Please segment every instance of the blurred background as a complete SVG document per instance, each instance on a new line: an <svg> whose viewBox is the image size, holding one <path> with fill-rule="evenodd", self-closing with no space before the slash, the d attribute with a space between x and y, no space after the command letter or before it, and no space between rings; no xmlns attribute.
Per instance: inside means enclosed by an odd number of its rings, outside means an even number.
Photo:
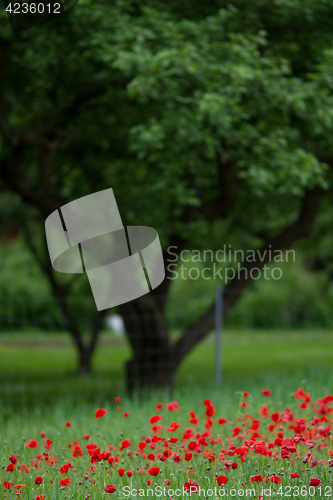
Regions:
<svg viewBox="0 0 333 500"><path fill-rule="evenodd" d="M248 380L260 382L266 374L304 379L329 376L333 360L332 172L333 168L333 0L216 0L205 4L195 1L102 1L81 0L77 6L57 20L13 34L4 10L0 12L0 398L3 407L28 411L34 404L52 404L60 398L99 402L126 391L131 394L153 388L181 391L195 386L214 386L216 363L222 363L223 384L242 389ZM60 274L52 269L45 240L45 220L50 213L72 200L112 187L124 225L153 226L159 233L166 265L166 279L156 290L138 300L98 313L86 275ZM220 259L222 248L239 250L236 257ZM216 287L223 289L221 307L216 308ZM255 258L242 260L242 256L255 254ZM270 269L265 278L264 265ZM270 271L279 268L273 278Z"/></svg>

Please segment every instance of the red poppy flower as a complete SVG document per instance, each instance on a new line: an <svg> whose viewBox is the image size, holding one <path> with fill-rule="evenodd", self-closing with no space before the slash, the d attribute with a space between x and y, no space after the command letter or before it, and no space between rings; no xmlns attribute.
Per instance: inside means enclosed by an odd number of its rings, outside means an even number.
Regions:
<svg viewBox="0 0 333 500"><path fill-rule="evenodd" d="M180 427L181 424L180 424L176 422L172 422L171 424L170 422L170 426L166 429L168 432L173 432Z"/></svg>
<svg viewBox="0 0 333 500"><path fill-rule="evenodd" d="M161 403L159 403L155 405L156 409L160 409L163 408L164 405Z"/></svg>
<svg viewBox="0 0 333 500"><path fill-rule="evenodd" d="M104 491L107 493L114 493L116 491L116 487L113 485L110 484L106 486Z"/></svg>
<svg viewBox="0 0 333 500"><path fill-rule="evenodd" d="M18 458L13 454L9 456L9 461L13 464L15 464L17 462Z"/></svg>
<svg viewBox="0 0 333 500"><path fill-rule="evenodd" d="M214 424L214 421L208 417L207 416L205 423L205 425L204 423L206 429L210 429Z"/></svg>
<svg viewBox="0 0 333 500"><path fill-rule="evenodd" d="M97 445L93 443L88 443L86 446L87 450L96 449L97 447Z"/></svg>
<svg viewBox="0 0 333 500"><path fill-rule="evenodd" d="M300 475L296 472L294 472L290 474L290 478L300 478Z"/></svg>
<svg viewBox="0 0 333 500"><path fill-rule="evenodd" d="M191 451L195 450L197 445L196 441L190 441L188 445L188 449Z"/></svg>
<svg viewBox="0 0 333 500"><path fill-rule="evenodd" d="M127 476L130 477L134 474L131 470L127 470L126 473Z"/></svg>
<svg viewBox="0 0 333 500"><path fill-rule="evenodd" d="M293 393L294 397L297 399L302 399L304 397L305 393L303 388L299 388L296 393Z"/></svg>
<svg viewBox="0 0 333 500"><path fill-rule="evenodd" d="M215 413L215 407L212 405L210 404L206 406L206 410L205 413L207 417L212 417Z"/></svg>
<svg viewBox="0 0 333 500"><path fill-rule="evenodd" d="M71 486L71 480L67 477L68 478L64 478L59 481L59 485L62 487L63 486L67 486L65 485Z"/></svg>
<svg viewBox="0 0 333 500"><path fill-rule="evenodd" d="M179 409L179 406L177 402L175 401L173 401L173 402L166 405L167 407L167 411L174 411Z"/></svg>
<svg viewBox="0 0 333 500"><path fill-rule="evenodd" d="M5 480L2 484L3 487L7 489L9 489L15 484L12 482L6 481Z"/></svg>
<svg viewBox="0 0 333 500"><path fill-rule="evenodd" d="M245 398L248 397L249 393L248 391L244 391L243 393L243 397Z"/></svg>
<svg viewBox="0 0 333 500"><path fill-rule="evenodd" d="M170 449L165 449L163 452L163 456L166 460L167 459L172 455L172 453Z"/></svg>
<svg viewBox="0 0 333 500"><path fill-rule="evenodd" d="M161 432L163 428L163 426L158 424L152 426L152 431L156 434L162 433Z"/></svg>
<svg viewBox="0 0 333 500"><path fill-rule="evenodd" d="M226 484L229 479L225 476L218 476L216 479L219 485L221 486L222 484Z"/></svg>
<svg viewBox="0 0 333 500"><path fill-rule="evenodd" d="M47 497L45 496L47 495L41 494L35 497L37 498L34 500L43 500Z"/></svg>
<svg viewBox="0 0 333 500"><path fill-rule="evenodd" d="M108 412L105 409L101 408L97 410L96 410L95 414L95 418L97 419L102 417Z"/></svg>
<svg viewBox="0 0 333 500"><path fill-rule="evenodd" d="M251 483L258 482L262 482L263 480L262 476L260 475L262 474L260 474L256 475L250 476L250 481Z"/></svg>
<svg viewBox="0 0 333 500"><path fill-rule="evenodd" d="M14 486L13 485L13 489L20 489L24 487L26 487L26 485L24 484L18 484Z"/></svg>
<svg viewBox="0 0 333 500"><path fill-rule="evenodd" d="M155 454L151 453L147 455L147 458L150 460L154 460L155 458Z"/></svg>
<svg viewBox="0 0 333 500"><path fill-rule="evenodd" d="M42 438L46 437L46 434L43 430L42 432L41 430L40 435Z"/></svg>
<svg viewBox="0 0 333 500"><path fill-rule="evenodd" d="M126 410L123 414L123 415L126 419L129 415L129 412L127 411Z"/></svg>
<svg viewBox="0 0 333 500"><path fill-rule="evenodd" d="M60 467L59 472L62 474L68 473L69 467L70 469L70 464L67 463Z"/></svg>
<svg viewBox="0 0 333 500"><path fill-rule="evenodd" d="M119 403L121 399L120 397L115 397L114 399L116 403Z"/></svg>
<svg viewBox="0 0 333 500"><path fill-rule="evenodd" d="M119 476L122 477L123 477L125 470L124 468L119 468L118 471Z"/></svg>
<svg viewBox="0 0 333 500"><path fill-rule="evenodd" d="M263 396L269 397L271 394L271 390L263 389L262 388L262 392L261 390Z"/></svg>
<svg viewBox="0 0 333 500"><path fill-rule="evenodd" d="M190 452L185 452L185 453L184 457L186 461L188 461L192 459L192 453Z"/></svg>
<svg viewBox="0 0 333 500"><path fill-rule="evenodd" d="M151 425L152 424L153 424L161 420L162 420L162 416L158 415L153 415L150 419L149 421Z"/></svg>
<svg viewBox="0 0 333 500"><path fill-rule="evenodd" d="M83 437L85 440L89 440L90 439L90 435L88 434L84 434Z"/></svg>
<svg viewBox="0 0 333 500"><path fill-rule="evenodd" d="M101 453L100 448L99 448L92 450L88 450L88 452L91 458L91 463L94 463L102 461L102 457Z"/></svg>
<svg viewBox="0 0 333 500"><path fill-rule="evenodd" d="M264 417L268 417L269 415L268 411L268 407L265 405L264 405L257 411Z"/></svg>
<svg viewBox="0 0 333 500"><path fill-rule="evenodd" d="M83 456L82 449L79 445L75 445L71 453L74 458L78 457Z"/></svg>
<svg viewBox="0 0 333 500"><path fill-rule="evenodd" d="M148 470L147 472L152 476L157 476L159 474L160 468L161 467L155 466L154 466L149 469Z"/></svg>
<svg viewBox="0 0 333 500"><path fill-rule="evenodd" d="M221 425L225 424L226 422L227 424L227 420L224 418L219 418L218 420L218 424Z"/></svg>
<svg viewBox="0 0 333 500"><path fill-rule="evenodd" d="M12 472L16 470L13 464L9 464L6 469L6 472Z"/></svg>
<svg viewBox="0 0 333 500"><path fill-rule="evenodd" d="M119 449L121 450L119 451L121 451L126 448L132 445L132 442L130 440L126 439L124 440L123 440Z"/></svg>
<svg viewBox="0 0 333 500"><path fill-rule="evenodd" d="M199 488L199 486L194 482L196 481L191 482L191 480L190 480L186 482L185 481L184 486L187 491L194 492L196 492Z"/></svg>
<svg viewBox="0 0 333 500"><path fill-rule="evenodd" d="M71 424L68 420L65 424L65 427L71 427Z"/></svg>
<svg viewBox="0 0 333 500"><path fill-rule="evenodd" d="M37 448L38 446L38 444L36 440L29 440L26 444L25 442L25 446L31 448Z"/></svg>
<svg viewBox="0 0 333 500"><path fill-rule="evenodd" d="M35 481L36 486L37 485L42 484L43 480L44 479L40 476L37 476L34 481Z"/></svg>
<svg viewBox="0 0 333 500"><path fill-rule="evenodd" d="M48 438L48 439L45 440L44 445L43 445L45 449L51 449L52 447L52 440Z"/></svg>
<svg viewBox="0 0 333 500"><path fill-rule="evenodd" d="M309 484L311 486L319 486L321 484L321 480L319 478L311 477Z"/></svg>

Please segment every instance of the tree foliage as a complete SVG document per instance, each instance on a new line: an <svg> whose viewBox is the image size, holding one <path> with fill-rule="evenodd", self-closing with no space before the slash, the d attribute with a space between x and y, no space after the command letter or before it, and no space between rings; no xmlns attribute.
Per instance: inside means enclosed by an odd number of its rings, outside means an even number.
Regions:
<svg viewBox="0 0 333 500"><path fill-rule="evenodd" d="M112 186L125 224L142 224L155 227L161 236L164 249L171 243L180 248L203 245L215 248L229 242L244 248L287 247L311 233L322 199L330 197L332 172L333 80L332 58L333 0L259 0L215 1L205 5L201 2L164 2L149 0L141 3L125 0L114 2L81 0L78 6L56 21L12 35L5 14L1 13L0 120L1 181L5 189L20 197L13 216L24 224L31 248L48 274L53 291L66 297L71 293L68 281L54 274L46 264L47 256L42 250L43 221L49 213L68 201ZM151 330L164 358L173 359L166 369L172 373L186 354L212 327L212 308L172 347L161 324L165 300L159 305L152 294L148 305L138 301L133 305L141 315L147 306L160 318ZM248 280L233 280L227 287L239 291L226 299L226 313L248 284ZM135 325L128 325L135 358L139 358L133 343ZM170 282L166 280L157 292L167 295ZM139 345L143 352L146 339Z"/></svg>

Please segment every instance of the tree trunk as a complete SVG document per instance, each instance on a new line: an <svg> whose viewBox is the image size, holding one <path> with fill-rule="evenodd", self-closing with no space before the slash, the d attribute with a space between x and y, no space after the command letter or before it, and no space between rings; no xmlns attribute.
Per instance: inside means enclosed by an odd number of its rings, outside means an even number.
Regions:
<svg viewBox="0 0 333 500"><path fill-rule="evenodd" d="M150 388L157 388L164 389L171 393L173 388L174 378L176 370L171 361L170 356L170 351L166 350L158 352L147 345L146 348L142 348L141 352L126 363L126 378L127 390L131 396L136 391L141 392Z"/></svg>
<svg viewBox="0 0 333 500"><path fill-rule="evenodd" d="M78 372L82 374L91 373L92 369L92 364L91 366L93 351L90 345L83 345L78 351Z"/></svg>
<svg viewBox="0 0 333 500"><path fill-rule="evenodd" d="M141 390L145 388L153 387L164 388L170 391L172 387L174 372L171 361L170 354L168 333L163 318L163 311L165 302L162 297L151 293L136 300L120 306L120 312L123 316L127 333L133 352L133 358L126 363L127 389L131 395L136 389Z"/></svg>

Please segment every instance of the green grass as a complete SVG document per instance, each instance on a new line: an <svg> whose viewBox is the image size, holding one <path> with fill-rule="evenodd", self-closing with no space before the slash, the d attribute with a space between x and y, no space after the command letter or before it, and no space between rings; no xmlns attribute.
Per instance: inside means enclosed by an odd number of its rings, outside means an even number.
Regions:
<svg viewBox="0 0 333 500"><path fill-rule="evenodd" d="M75 351L68 336L62 333L46 334L35 332L27 333L10 333L0 334L0 400L2 407L7 409L11 407L27 411L37 404L53 404L62 399L68 398L77 402L88 401L98 404L125 390L123 371L124 362L131 357L131 353L125 339L113 337L110 333L104 332L101 338L101 346L97 349L93 362L94 372L90 375L78 375L75 370L77 362ZM277 377L288 382L290 377L299 381L311 378L323 385L330 375L333 364L333 336L330 331L257 331L226 331L223 335L222 355L223 365L223 384L235 390L245 389L249 382L263 383ZM175 385L177 394L193 387L214 386L214 337L212 335L197 346L186 359L178 371Z"/></svg>
<svg viewBox="0 0 333 500"><path fill-rule="evenodd" d="M259 440L273 443L279 429L283 429L284 437L292 437L295 433L287 428L290 423L280 424L270 434L266 426L273 421L261 417L257 410L266 403L270 413L289 407L295 412L294 424L301 416L310 424L314 414L309 407L305 412L298 409L299 402L293 398L291 391L298 388L298 377L291 378L271 376L271 385L265 386L273 391L270 398L263 397L260 390L262 385L252 380L247 381L246 388L250 393L247 399L249 406L244 411L239 404L244 398L227 384L218 390L210 385L197 387L188 386L176 395L180 410L170 413L164 407L160 412L162 416L161 424L166 428L173 420L182 425L173 434L162 429L161 436L166 439L175 435L179 440L172 448L172 453L177 453L184 459L178 464L173 461L173 454L169 460L162 462L156 457L165 449L164 443L146 452L155 452L155 461L133 456L139 442L155 434L149 423L150 416L156 413L155 404L159 402L166 403L172 400L160 392L149 396L146 400L121 398L122 411L117 411L115 402L110 399L102 405L108 413L98 421L94 417L96 406L89 402L75 402L65 398L52 407L36 402L32 411L23 416L18 412L11 414L9 418L2 414L0 418L1 434L0 451L5 468L0 471L0 484L6 480L26 485L22 492L22 500L31 499L39 494L46 494L46 500L70 499L89 500L88 494L94 500L103 498L106 485L113 484L117 492L110 498L128 498L121 495L123 486L146 491L148 479L152 479L146 471L152 465L160 467L161 473L153 479L153 486L164 487L166 478L170 480L170 488L181 488L188 479L188 465L194 469L190 476L205 490L217 487L216 476L226 476L229 480L225 488L231 498L231 489L245 490L244 483L255 489L257 498L261 487L272 488L272 494L268 498L285 498L277 491L290 493L289 498L299 498L300 494L291 494L298 491L286 487L305 487L305 497L309 498L309 482L311 477L320 478L323 487L333 487L328 465L322 464L322 459L330 459L329 449L318 450L316 445L323 443L330 445L329 438L317 438L313 454L319 463L311 469L303 464L302 459L308 451L304 443L298 447L298 459L292 462L280 459L280 448L277 444L273 449L277 454L279 461L249 451L244 464L237 456L220 455L222 449L228 449L228 441L239 446L253 434L250 428L253 417L261 420ZM189 427L189 411L194 410L200 421L194 431L202 436L204 430L205 407L201 404L204 398L211 398L216 410L213 429L206 445L201 445L203 451L186 463L181 441L184 430ZM96 472L90 470L90 458L85 448L86 441L81 437L86 433L90 434L89 443L95 443L103 451L111 451L112 456L118 456L119 460L116 467L104 462L96 462ZM46 432L46 437L52 439L51 455L57 458L57 465L49 465L43 459L36 469L36 455L45 452L40 431ZM304 381L304 388L311 390L312 399L326 395L328 389L319 385L315 379ZM255 484L250 483L250 476L260 474L264 477L271 473L280 477L282 485L261 483ZM18 464L29 465L29 473L17 471L7 473L8 457L14 453L18 458ZM82 447L83 456L73 459L68 443L73 444L76 439ZM127 455L127 449L120 451L119 446L124 439L131 439L132 458ZM227 471L223 468L226 458L238 464L237 469ZM122 468L135 472L132 477L119 477L117 469ZM73 465L66 474L58 474L59 467L68 461ZM242 442L231 436L235 426L242 428ZM208 448L215 454L216 461L209 462L202 452ZM65 477L71 478L71 487L60 488L59 480ZM24 445L31 439L37 440L39 448L31 449ZM311 492L312 498L320 498L325 495L318 488ZM222 426L216 425L219 417L227 418L228 423ZM288 473L298 471L301 479L292 480ZM217 499L219 495L191 496L194 498ZM43 484L36 487L34 481L37 476L43 476ZM12 490L6 493L8 498L15 498ZM244 418L244 412L251 413L252 419ZM130 412L128 418L123 417L123 410ZM333 376L326 381L332 388ZM186 449L190 440L197 439L193 437L185 442ZM64 427L67 421L71 422L71 427ZM90 473L85 480L85 472ZM239 494L233 498L242 498ZM169 495L161 498L170 499ZM221 438L223 442L214 441Z"/></svg>
<svg viewBox="0 0 333 500"><path fill-rule="evenodd" d="M155 460L153 464L161 467L161 473L154 481L154 485L164 486L164 479L170 479L172 488L182 487L187 478L188 466L193 466L193 477L202 488L216 487L216 474L229 477L228 488L244 489L244 482L253 487L249 480L251 475L273 473L280 476L285 494L287 486L309 486L310 476L321 478L322 485L333 489L328 463L322 465L321 460L330 458L327 449L317 449L317 443L330 444L330 439L319 436L313 453L319 464L310 469L301 460L308 450L304 444L299 448L300 457L292 467L301 473L301 480L290 480L291 463L286 460L277 462L252 452L247 456L244 464L235 456L230 458L238 463L238 469L227 471L223 469L224 461L218 458L222 448L228 448L228 441L237 442L237 438L232 437L232 429L238 424L244 433L243 439L249 439L251 419L244 419L244 411L261 420L260 436L265 442L274 441L278 431L278 426L271 435L266 428L271 419L261 419L258 410L264 403L268 404L270 413L289 407L295 412L294 422L301 417L306 419L309 425L314 415L311 405L303 412L291 394L301 386L311 393L313 401L331 392L333 387L333 338L329 331L226 331L223 336L223 384L218 388L214 383L214 336L209 337L190 354L178 371L175 391L171 398L162 392L146 394L144 399L139 397L128 399L125 394L122 366L131 353L124 339L104 333L95 357L93 374L82 376L75 373L75 352L67 336L62 333L47 335L36 332L2 334L0 344L0 426L1 430L0 451L5 467L0 472L0 482L7 480L27 485L22 491L22 500L45 494L47 500L74 499L85 500L103 498L106 484L114 484L118 491L110 498L126 498L120 494L125 484L135 488L146 488L147 472L147 460L130 458L118 449L122 440L128 438L133 442L132 453L136 450L139 441L153 433L150 429L149 417L156 412L155 403L178 400L180 410L172 413L162 410L162 425L167 426L174 420L182 425L174 434L179 438L189 425L189 411L194 410L200 419L197 430L201 434L205 431L203 398L211 398L216 408L212 437L224 439L223 443L208 443L207 447L215 452L216 462L210 462L200 453L189 462L163 462ZM120 478L115 468L98 461L96 472L83 479L91 464L82 437L85 432L91 434L90 440L105 450L112 444L112 453L119 456L119 467L134 470L134 476ZM42 462L37 469L30 467L29 472L5 472L9 455L13 453L19 457L18 464L27 464L45 450L39 433L43 430L53 442L51 453L58 458L58 466L52 466ZM77 439L83 450L83 457L74 460L67 445ZM74 464L64 476L58 473L59 466L68 460ZM97 407L106 407L107 415L98 421L93 417ZM242 409L239 404L244 390L249 391L248 408ZM60 489L59 479L68 476L71 480L71 488ZM24 445L30 439L37 439L38 449L30 449ZM281 424L285 437L294 435L287 424ZM278 492L278 485L273 485L273 493L268 498L284 498ZM222 427L215 424L218 417L226 418L230 422ZM261 388L272 389L271 398L263 398ZM43 485L36 487L33 480L38 475L43 476ZM178 444L172 448L184 458L184 449ZM323 498L325 491L316 488L314 498ZM114 396L121 396L121 412L113 400ZM15 499L14 492L6 491L7 499ZM161 436L167 437L171 434L164 429ZM123 418L123 411L129 411L129 418ZM257 497L261 489L257 484L256 491ZM138 474L136 467L146 472ZM69 419L71 427L64 427ZM308 499L310 492L304 490Z"/></svg>

